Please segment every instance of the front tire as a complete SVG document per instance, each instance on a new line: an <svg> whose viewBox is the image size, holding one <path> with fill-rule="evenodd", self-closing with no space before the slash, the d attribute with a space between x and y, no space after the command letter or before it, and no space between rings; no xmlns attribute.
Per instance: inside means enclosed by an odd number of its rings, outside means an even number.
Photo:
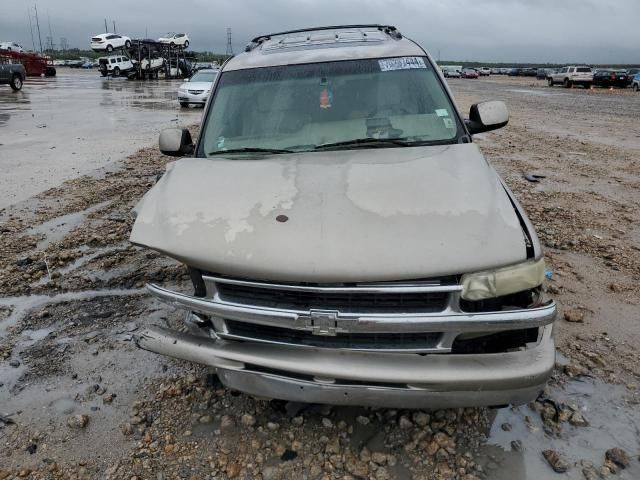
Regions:
<svg viewBox="0 0 640 480"><path fill-rule="evenodd" d="M19 91L22 89L23 83L22 79L19 74L18 76L17 74L12 77L10 84L10 87L15 91Z"/></svg>
<svg viewBox="0 0 640 480"><path fill-rule="evenodd" d="M119 67L115 67L113 70L113 76L116 77L120 76L120 71Z"/></svg>
<svg viewBox="0 0 640 480"><path fill-rule="evenodd" d="M548 78L548 85L549 87L553 87L554 86L554 82L552 78Z"/></svg>
<svg viewBox="0 0 640 480"><path fill-rule="evenodd" d="M111 45L107 45L106 50L106 51L111 53L112 51L113 53L113 46Z"/></svg>
<svg viewBox="0 0 640 480"><path fill-rule="evenodd" d="M638 83L635 83L632 88L634 89L632 90L636 92L640 91L640 87Z"/></svg>
<svg viewBox="0 0 640 480"><path fill-rule="evenodd" d="M567 78L566 78L563 83L564 87L567 88L571 88L572 86L572 82Z"/></svg>
<svg viewBox="0 0 640 480"><path fill-rule="evenodd" d="M187 39L184 44L184 48L188 48L189 46L189 42Z"/></svg>
<svg viewBox="0 0 640 480"><path fill-rule="evenodd" d="M125 47L126 49L130 49L131 45L131 43L128 39L125 43Z"/></svg>

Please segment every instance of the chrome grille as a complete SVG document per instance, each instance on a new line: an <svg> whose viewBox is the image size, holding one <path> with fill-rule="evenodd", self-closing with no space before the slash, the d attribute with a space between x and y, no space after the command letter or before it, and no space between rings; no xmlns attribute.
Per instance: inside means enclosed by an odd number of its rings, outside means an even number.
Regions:
<svg viewBox="0 0 640 480"><path fill-rule="evenodd" d="M222 283L215 283L221 301L270 308L301 311L307 312L314 309L334 310L344 313L428 313L440 312L445 309L448 299L448 292L411 292L367 293L330 291L326 292L320 290L316 291L283 290L276 288L257 288L250 286Z"/></svg>

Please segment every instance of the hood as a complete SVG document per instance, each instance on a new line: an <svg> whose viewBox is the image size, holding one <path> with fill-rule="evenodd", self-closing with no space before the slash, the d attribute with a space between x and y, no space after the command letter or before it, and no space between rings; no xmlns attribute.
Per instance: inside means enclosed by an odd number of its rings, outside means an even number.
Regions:
<svg viewBox="0 0 640 480"><path fill-rule="evenodd" d="M181 89L194 90L210 90L212 86L212 82L184 82L180 87Z"/></svg>
<svg viewBox="0 0 640 480"><path fill-rule="evenodd" d="M256 159L193 158L176 161L137 206L138 215L131 234L132 243L155 249L194 267L220 274L253 279L308 282L354 282L416 279L477 271L525 261L526 253L523 232L517 215L495 171L485 160L475 144L355 150L269 156Z"/></svg>

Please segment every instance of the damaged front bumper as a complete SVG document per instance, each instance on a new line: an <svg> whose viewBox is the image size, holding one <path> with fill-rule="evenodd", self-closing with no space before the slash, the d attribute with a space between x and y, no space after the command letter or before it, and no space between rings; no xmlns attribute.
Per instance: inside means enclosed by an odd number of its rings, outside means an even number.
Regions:
<svg viewBox="0 0 640 480"><path fill-rule="evenodd" d="M329 311L305 312L290 308L272 308L227 301L214 284L228 279L206 278L207 297L197 297L170 291L154 285L147 286L151 293L160 300L188 311L189 334L156 327L148 328L136 337L137 345L146 350L215 367L222 382L227 386L256 396L303 402L405 408L435 408L523 404L536 398L551 374L555 361L553 326L556 310L554 302L536 308L469 314L459 310L459 286L453 285L420 287L427 292L445 294L446 300L441 310L424 313L402 314L337 314ZM487 334L535 329L535 339L520 347L492 353L456 352L456 337ZM375 294L375 287L357 287L364 292L368 289ZM383 343L393 336L393 345ZM296 289L278 284L275 288ZM351 343L338 344L347 337ZM328 295L336 292L323 288ZM414 338L425 339L418 344Z"/></svg>

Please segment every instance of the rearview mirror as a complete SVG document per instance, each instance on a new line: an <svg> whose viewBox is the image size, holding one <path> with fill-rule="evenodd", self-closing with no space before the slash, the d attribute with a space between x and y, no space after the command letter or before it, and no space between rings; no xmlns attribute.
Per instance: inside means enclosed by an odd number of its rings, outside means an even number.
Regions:
<svg viewBox="0 0 640 480"><path fill-rule="evenodd" d="M194 145L190 133L188 129L169 128L162 131L159 138L159 148L162 153L169 156L187 156L193 154L194 150Z"/></svg>
<svg viewBox="0 0 640 480"><path fill-rule="evenodd" d="M465 123L471 135L501 128L508 124L509 118L509 112L503 101L488 101L472 105L470 109L469 118Z"/></svg>

